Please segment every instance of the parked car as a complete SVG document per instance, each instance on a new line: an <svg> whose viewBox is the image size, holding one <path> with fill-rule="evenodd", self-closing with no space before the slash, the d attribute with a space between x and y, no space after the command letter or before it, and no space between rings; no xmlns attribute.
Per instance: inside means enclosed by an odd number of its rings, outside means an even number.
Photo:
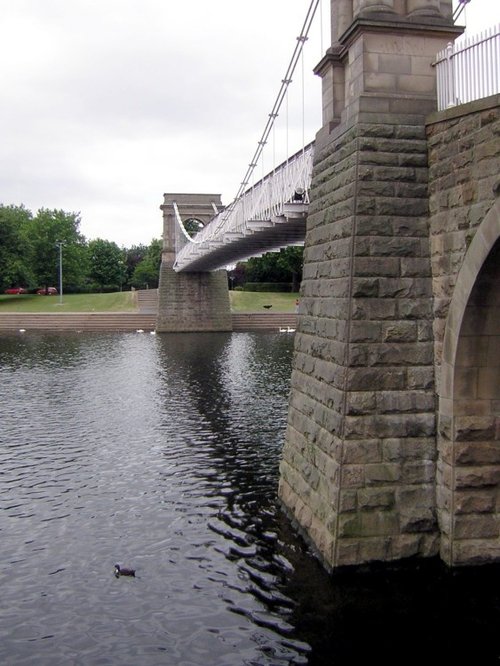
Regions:
<svg viewBox="0 0 500 666"><path fill-rule="evenodd" d="M6 294L15 295L20 294L24 294L28 293L26 289L21 287L17 287L15 288L10 288L6 289L4 293Z"/></svg>
<svg viewBox="0 0 500 666"><path fill-rule="evenodd" d="M57 289L54 287L48 287L47 289L43 288L38 289L36 293L39 295L57 295L58 293Z"/></svg>

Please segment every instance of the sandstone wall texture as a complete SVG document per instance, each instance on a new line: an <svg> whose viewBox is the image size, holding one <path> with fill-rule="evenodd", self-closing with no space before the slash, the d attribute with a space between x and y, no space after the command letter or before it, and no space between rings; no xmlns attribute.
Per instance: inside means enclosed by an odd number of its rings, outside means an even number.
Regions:
<svg viewBox="0 0 500 666"><path fill-rule="evenodd" d="M397 559L417 554L428 555L437 552L438 534L434 505L435 449L435 407L432 328L432 286L429 251L427 184L427 145L424 125L410 124L408 116L384 115L385 122L359 123L336 137L317 154L305 252L305 259L288 426L281 470L280 496L303 531L312 539L326 564L333 567L373 560Z"/></svg>
<svg viewBox="0 0 500 666"><path fill-rule="evenodd" d="M161 264L158 298L158 314L156 328L157 332L217 331L231 331L232 327L227 275L226 271L215 271L211 273L176 273L166 261Z"/></svg>
<svg viewBox="0 0 500 666"><path fill-rule="evenodd" d="M437 392L439 396L438 463L436 490L441 539L441 557L451 565L480 563L500 559L500 500L498 492L500 477L500 312L500 206L498 186L500 175L500 95L430 117L427 126L430 177L429 198L431 258L433 276L435 353Z"/></svg>
<svg viewBox="0 0 500 666"><path fill-rule="evenodd" d="M495 96L431 115L427 123L429 162L429 192L430 246L432 262L434 302L433 312L436 359L436 365L440 366L445 325L458 274L463 264L466 253L477 230L496 200L495 187L500 178L500 96Z"/></svg>
<svg viewBox="0 0 500 666"><path fill-rule="evenodd" d="M317 153L306 242L305 261L286 439L281 467L280 496L296 525L314 545L327 567L440 553L447 563L458 564L500 558L498 545L500 458L498 442L500 435L500 393L498 341L500 314L498 252L493 252L479 277L483 260L476 258L476 275L471 278L462 334L455 346L458 356L446 373L446 391L436 394L435 375L442 382L442 358L445 333L457 280L475 234L487 216L496 216L494 188L499 176L499 100L495 98L430 117L427 127L413 116L386 115L334 132ZM475 241L485 259L500 231L498 219L498 232L491 231ZM439 446L436 429L438 414L440 427Z"/></svg>

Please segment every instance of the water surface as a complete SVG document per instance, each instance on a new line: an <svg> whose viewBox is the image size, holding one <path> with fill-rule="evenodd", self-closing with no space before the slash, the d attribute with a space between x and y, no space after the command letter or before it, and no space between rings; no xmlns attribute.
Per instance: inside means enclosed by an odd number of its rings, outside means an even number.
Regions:
<svg viewBox="0 0 500 666"><path fill-rule="evenodd" d="M385 663L409 663L408 654L423 660L426 655L460 656L470 649L486 663L497 663L499 610L498 571L495 567L451 575L434 561L396 569L375 567L328 576L280 511L277 500L278 465L286 421L293 338L287 334L23 334L0 336L0 545L1 553L0 664L222 666L300 664L351 664L360 659L383 658ZM136 578L114 577L114 562L136 567Z"/></svg>

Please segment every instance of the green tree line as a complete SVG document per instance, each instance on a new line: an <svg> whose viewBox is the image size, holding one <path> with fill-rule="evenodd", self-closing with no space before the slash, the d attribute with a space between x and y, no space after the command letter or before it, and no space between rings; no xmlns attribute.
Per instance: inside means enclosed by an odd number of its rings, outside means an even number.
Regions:
<svg viewBox="0 0 500 666"><path fill-rule="evenodd" d="M61 248L64 291L82 292L93 291L114 291L133 288L156 288L158 284L162 245L161 239L153 239L149 245L136 245L129 248L121 248L114 242L98 238L94 240L87 241L80 231L80 217L78 213L70 213L60 210L40 209L35 215L24 206L0 205L0 287L2 291L10 287L43 288L59 285L59 257Z"/></svg>
<svg viewBox="0 0 500 666"><path fill-rule="evenodd" d="M35 215L24 206L0 205L0 293L9 287L44 288L59 285L59 265L60 251L62 256L64 291L71 292L113 291L133 288L156 288L158 284L162 249L162 239L153 239L149 245L135 245L129 248L120 247L114 242L99 238L87 241L80 231L80 217L78 213L70 213L60 210L40 209ZM289 286L291 291L298 291L302 274L303 247L287 247L278 252L272 253L240 263L229 274L230 283L233 288L249 283L279 283Z"/></svg>
<svg viewBox="0 0 500 666"><path fill-rule="evenodd" d="M262 257L250 258L241 268L244 272L244 281L249 282L288 283L292 292L298 292L302 276L303 252L303 247L297 246L290 246L282 249L278 252L266 253Z"/></svg>

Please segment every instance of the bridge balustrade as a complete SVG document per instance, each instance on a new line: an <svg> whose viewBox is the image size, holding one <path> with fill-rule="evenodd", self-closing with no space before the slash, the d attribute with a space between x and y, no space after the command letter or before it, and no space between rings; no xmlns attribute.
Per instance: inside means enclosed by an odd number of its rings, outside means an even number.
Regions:
<svg viewBox="0 0 500 666"><path fill-rule="evenodd" d="M500 93L500 24L477 35L467 38L462 41L448 44L447 48L438 53L436 61L438 106L439 111L461 104L477 100Z"/></svg>

